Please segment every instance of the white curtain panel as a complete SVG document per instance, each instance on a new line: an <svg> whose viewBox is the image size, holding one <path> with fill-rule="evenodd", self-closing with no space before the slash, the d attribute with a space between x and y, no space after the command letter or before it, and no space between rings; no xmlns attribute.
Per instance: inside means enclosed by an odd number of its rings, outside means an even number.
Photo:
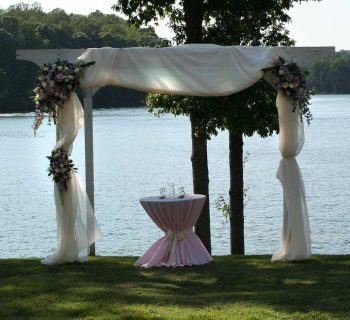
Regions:
<svg viewBox="0 0 350 320"><path fill-rule="evenodd" d="M92 208L84 187L77 173L73 172L71 178L68 182L68 191L60 192L58 185L54 182L54 192L56 209L57 229L57 248L54 253L40 262L47 265L77 262L85 262L88 258L90 245L96 241L100 235L100 230L95 219ZM63 148L71 153L74 141L83 123L83 109L79 100L75 93L72 93L69 101L65 104L63 108L58 108L57 119L57 129L58 141L53 150Z"/></svg>
<svg viewBox="0 0 350 320"><path fill-rule="evenodd" d="M297 110L293 113L293 103L290 97L286 96L279 90L276 102L278 111L280 132L279 137L279 148L282 156L277 173L277 177L281 182L283 189L283 224L281 230L281 247L279 251L273 255L272 261L284 261L305 260L311 256L311 244L307 205L306 205L304 185L300 169L296 160L296 157L300 152L304 144L304 127Z"/></svg>

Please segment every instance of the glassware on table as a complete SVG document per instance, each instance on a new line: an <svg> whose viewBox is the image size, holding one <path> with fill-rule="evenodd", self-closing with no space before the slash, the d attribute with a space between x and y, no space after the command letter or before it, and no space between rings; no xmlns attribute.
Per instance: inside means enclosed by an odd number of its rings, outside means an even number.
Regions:
<svg viewBox="0 0 350 320"><path fill-rule="evenodd" d="M163 199L167 196L167 189L163 187L159 189L160 193L160 198Z"/></svg>
<svg viewBox="0 0 350 320"><path fill-rule="evenodd" d="M185 191L183 186L182 186L178 188L178 193L179 193L178 197L181 198L183 198L185 195Z"/></svg>
<svg viewBox="0 0 350 320"><path fill-rule="evenodd" d="M169 195L171 196L175 196L175 183L168 183L169 189Z"/></svg>

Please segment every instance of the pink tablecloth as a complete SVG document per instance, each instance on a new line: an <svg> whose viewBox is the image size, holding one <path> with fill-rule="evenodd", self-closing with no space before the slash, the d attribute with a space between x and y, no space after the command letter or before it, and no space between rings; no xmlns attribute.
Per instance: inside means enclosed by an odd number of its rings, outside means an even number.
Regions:
<svg viewBox="0 0 350 320"><path fill-rule="evenodd" d="M200 265L208 263L213 260L199 238L193 231L193 227L198 219L200 215L206 199L204 195L196 195L187 195L183 198L170 198L160 199L160 197L149 197L140 199L140 202L148 214L155 223L165 234L165 236L156 241L146 252L146 253L135 262L134 266L141 266L147 268L154 266L175 266Z"/></svg>

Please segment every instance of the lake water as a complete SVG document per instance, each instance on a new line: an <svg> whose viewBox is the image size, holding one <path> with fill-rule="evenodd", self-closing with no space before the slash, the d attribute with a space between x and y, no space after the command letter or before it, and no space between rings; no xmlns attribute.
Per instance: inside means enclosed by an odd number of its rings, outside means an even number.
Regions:
<svg viewBox="0 0 350 320"><path fill-rule="evenodd" d="M159 188L171 182L184 187L187 192L192 191L190 158L191 154L190 123L186 117L174 117L170 115L157 119L144 108L98 110L94 112L95 182L95 213L103 234L96 244L97 255L141 255L162 233L153 223L139 204L138 199L145 196L159 194ZM52 182L47 176L48 161L45 157L50 154L55 141L55 128L43 124L35 139L31 130L32 114L0 115L0 258L13 257L44 257L56 248L56 224ZM298 159L305 183L311 230L313 253L332 254L350 254L350 95L321 95L313 98L311 108L314 118L312 124L306 128L306 143ZM244 149L248 154L244 177L248 200L245 210L245 238L247 254L271 254L279 248L279 233L282 220L282 188L275 176L280 158L277 135L263 140L258 135L245 139ZM228 158L228 132L222 132L208 143L210 179L211 223L213 255L229 254L229 226L215 207L215 199L222 193L227 198L229 183ZM73 160L79 168L80 174L84 181L84 139L82 131L76 141L73 153Z"/></svg>

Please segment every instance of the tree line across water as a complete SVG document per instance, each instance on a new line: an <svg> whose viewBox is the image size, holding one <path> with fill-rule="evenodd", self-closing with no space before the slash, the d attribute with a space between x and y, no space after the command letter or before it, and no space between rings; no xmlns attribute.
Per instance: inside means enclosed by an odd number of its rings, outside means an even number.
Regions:
<svg viewBox="0 0 350 320"><path fill-rule="evenodd" d="M33 103L30 98L35 81L38 69L33 63L16 60L16 49L43 49L66 48L70 49L108 46L113 47L159 47L168 45L168 41L158 37L152 27L142 28L131 26L123 19L113 14L106 14L96 11L87 16L74 14L67 14L63 9L56 9L48 13L44 12L39 4L29 5L21 3L0 11L0 113L33 111ZM94 105L106 107L113 106L131 106L140 105L145 94L132 90L117 88L103 88L94 98Z"/></svg>
<svg viewBox="0 0 350 320"><path fill-rule="evenodd" d="M310 67L310 75L308 81L309 85L316 88L317 93L332 94L350 94L350 51L343 50L336 53L335 56L317 61Z"/></svg>
<svg viewBox="0 0 350 320"><path fill-rule="evenodd" d="M15 51L19 49L81 48L110 46L115 47L133 47L137 46L158 47L170 45L167 40L159 38L152 27L142 28L131 26L124 19L112 14L104 14L98 11L92 13L87 16L74 14L67 14L63 9L56 9L48 13L44 12L39 4L29 5L21 3L0 11L0 113L23 112L33 111L33 103L30 98L37 73L38 67L32 63L23 61L17 61ZM316 62L310 69L309 84L315 87L318 93L350 93L350 51L340 51L333 57ZM132 106L143 104L144 94L137 91L120 88L103 88L94 98L94 106L109 107Z"/></svg>

